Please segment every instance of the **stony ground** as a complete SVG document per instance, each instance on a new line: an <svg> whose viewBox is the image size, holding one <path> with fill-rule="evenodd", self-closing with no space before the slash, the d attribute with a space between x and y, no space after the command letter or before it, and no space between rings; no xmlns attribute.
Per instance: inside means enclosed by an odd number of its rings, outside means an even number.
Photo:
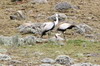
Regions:
<svg viewBox="0 0 100 66"><path fill-rule="evenodd" d="M98 0L74 0L76 1L68 0L49 0L49 3L45 4L31 4L30 2L16 5L18 4L16 4L9 1L11 0L1 0L0 3L0 35L9 36L15 35L17 34L21 35L16 28L20 25L29 21L36 22L44 22L49 20L45 19L48 17L46 16L50 16L56 12L58 12L54 10L55 3L56 4L61 1L65 2L65 1L69 2L74 5L78 6L80 9L73 11L72 9L68 10L65 12L64 13L69 16L73 16L70 18L70 17L67 19L65 20L72 21L73 21L77 23L85 23L92 27L94 29L93 33L100 33L100 8L99 10L100 5L100 1ZM89 62L97 64L100 64L100 56L94 57L95 56L91 57L77 56L77 54L81 54L96 53L100 53L100 44L99 42L95 43L88 42L87 40L88 39L83 36L78 34L78 35L73 36L71 35L65 35L70 39L71 37L71 41L69 40L66 44L65 46L45 45L47 44L31 46L16 47L14 46L10 47L0 46L0 49L5 49L8 51L3 53L8 54L15 57L12 58L24 62L20 64L16 64L14 65L27 66L34 66L40 64L39 60L45 58L45 57L49 57L55 59L56 56L59 55L63 54L71 56L73 58L77 59L76 63L77 62ZM16 20L10 20L9 16L18 10L22 10L25 9L25 14L26 12L28 16L26 20L20 20L22 21ZM0 61L3 64L8 65L10 64L9 61ZM84 44L84 43L88 44L86 48L83 48L83 45L80 44ZM38 18L37 18L39 14L43 14L43 16ZM38 52L39 52L40 56L39 54L38 56L33 53ZM78 41L76 41L72 40L73 38ZM29 12L30 10L31 14ZM86 42L83 41L86 40ZM31 64L31 65L28 64L32 63ZM78 18L73 18L76 17ZM29 35L31 34L26 34ZM22 35L25 36L27 35ZM42 52L42 56L41 54ZM0 52L1 53L3 52Z"/></svg>

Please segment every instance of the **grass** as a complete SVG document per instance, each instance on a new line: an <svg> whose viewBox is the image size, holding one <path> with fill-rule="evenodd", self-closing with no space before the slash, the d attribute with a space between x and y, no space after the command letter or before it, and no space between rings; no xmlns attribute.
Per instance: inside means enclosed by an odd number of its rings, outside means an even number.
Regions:
<svg viewBox="0 0 100 66"><path fill-rule="evenodd" d="M99 61L100 61L100 57L88 57L84 56L84 54L93 53L100 53L100 43L97 42L95 43L84 40L68 40L67 43L66 42L64 46L55 45L51 43L37 44L32 46L28 46L30 45L15 47L17 46L12 47L14 46L10 47L12 46L0 46L0 48L5 48L9 51L6 52L8 53L12 56L15 56L13 59L21 60L23 63L19 65L24 65L24 63L27 64L30 62L32 62L32 65L35 65L40 64L40 60L44 58L48 58L47 57L55 59L58 55L68 55L72 58L77 60L74 62L89 62L97 64L100 64ZM39 61L38 63L34 63L34 59L35 61ZM85 47L83 46L85 43L86 45Z"/></svg>

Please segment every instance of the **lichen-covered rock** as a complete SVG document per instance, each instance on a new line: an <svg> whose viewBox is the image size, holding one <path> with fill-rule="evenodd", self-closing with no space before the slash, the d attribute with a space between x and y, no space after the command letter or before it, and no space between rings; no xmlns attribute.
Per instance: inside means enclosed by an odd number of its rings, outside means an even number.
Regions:
<svg viewBox="0 0 100 66"><path fill-rule="evenodd" d="M7 45L13 45L17 46L27 44L25 43L29 44L33 44L32 45L34 44L36 40L34 36L23 37L23 38L18 36L18 35L14 36L9 36L11 37L5 36L0 36L0 44Z"/></svg>
<svg viewBox="0 0 100 66"><path fill-rule="evenodd" d="M49 40L47 39L38 38L34 36L33 36L19 37L21 36L17 35L15 36L9 36L11 37L7 36L0 36L0 44L7 45L12 45L16 46L25 45L33 45L37 43L46 42Z"/></svg>
<svg viewBox="0 0 100 66"><path fill-rule="evenodd" d="M55 5L55 9L58 11L65 11L71 8L75 9L78 8L74 6L67 2L61 2Z"/></svg>
<svg viewBox="0 0 100 66"><path fill-rule="evenodd" d="M3 61L11 60L11 57L8 55L4 54L0 54L0 60L5 60Z"/></svg>
<svg viewBox="0 0 100 66"><path fill-rule="evenodd" d="M89 25L85 24L78 24L80 25L76 25L77 29L77 33L81 34L90 33L93 31L93 27L92 29Z"/></svg>
<svg viewBox="0 0 100 66"><path fill-rule="evenodd" d="M62 55L58 56L55 60L57 61L55 62L63 65L71 65L73 63L73 59L66 55Z"/></svg>
<svg viewBox="0 0 100 66"><path fill-rule="evenodd" d="M63 13L58 13L58 19L59 21L63 21L68 17ZM56 19L55 15L51 15L53 16L48 17L48 20L55 21Z"/></svg>
<svg viewBox="0 0 100 66"><path fill-rule="evenodd" d="M11 37L5 36L0 36L0 44L8 45L13 44L12 41L12 35Z"/></svg>
<svg viewBox="0 0 100 66"><path fill-rule="evenodd" d="M54 60L50 58L44 58L44 59L40 61L43 63L55 63L55 60Z"/></svg>
<svg viewBox="0 0 100 66"><path fill-rule="evenodd" d="M37 38L34 36L28 36L24 38L24 43L30 45L32 45L36 43Z"/></svg>
<svg viewBox="0 0 100 66"><path fill-rule="evenodd" d="M41 34L42 29L41 28L41 23L27 23L23 24L16 28L20 31L19 32L24 34L29 33L37 34Z"/></svg>

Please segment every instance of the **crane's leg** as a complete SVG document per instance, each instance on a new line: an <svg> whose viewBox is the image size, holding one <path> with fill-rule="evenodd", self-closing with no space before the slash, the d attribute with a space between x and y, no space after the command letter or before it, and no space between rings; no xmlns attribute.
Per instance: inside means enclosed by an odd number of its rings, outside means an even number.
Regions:
<svg viewBox="0 0 100 66"><path fill-rule="evenodd" d="M40 35L40 38L43 38L43 35Z"/></svg>
<svg viewBox="0 0 100 66"><path fill-rule="evenodd" d="M66 38L64 32L62 32L65 42L66 42Z"/></svg>
<svg viewBox="0 0 100 66"><path fill-rule="evenodd" d="M43 38L44 34L45 36L46 34L45 30L43 33L42 31L40 38Z"/></svg>
<svg viewBox="0 0 100 66"><path fill-rule="evenodd" d="M49 39L51 35L51 31L49 31L48 33L48 37Z"/></svg>

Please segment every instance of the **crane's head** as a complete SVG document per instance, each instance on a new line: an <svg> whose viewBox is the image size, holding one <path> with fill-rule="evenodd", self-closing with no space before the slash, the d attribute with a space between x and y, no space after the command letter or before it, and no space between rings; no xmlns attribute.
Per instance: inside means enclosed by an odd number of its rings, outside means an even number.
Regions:
<svg viewBox="0 0 100 66"><path fill-rule="evenodd" d="M55 15L57 18L59 16L56 12Z"/></svg>

